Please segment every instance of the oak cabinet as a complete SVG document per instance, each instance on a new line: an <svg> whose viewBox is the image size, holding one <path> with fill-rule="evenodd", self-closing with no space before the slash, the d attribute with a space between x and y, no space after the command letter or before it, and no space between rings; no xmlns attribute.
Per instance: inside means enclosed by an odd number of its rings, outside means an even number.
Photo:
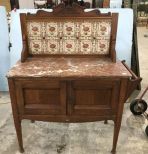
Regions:
<svg viewBox="0 0 148 154"><path fill-rule="evenodd" d="M56 115L81 115L79 116L88 115L96 115L94 116L104 115L104 111L108 115L112 115L116 113L116 104L118 101L119 92L120 88L120 80L108 80L104 79L98 80L81 80L71 81L49 80L46 81L42 80L29 80L26 79L22 80L15 80L16 92L16 96L20 113L22 115L30 114L33 115L49 115L47 114Z"/></svg>

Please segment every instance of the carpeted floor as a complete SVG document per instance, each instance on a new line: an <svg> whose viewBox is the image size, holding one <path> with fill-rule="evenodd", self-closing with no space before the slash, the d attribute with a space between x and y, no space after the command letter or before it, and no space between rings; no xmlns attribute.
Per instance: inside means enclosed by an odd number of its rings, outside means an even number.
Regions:
<svg viewBox="0 0 148 154"><path fill-rule="evenodd" d="M71 124L56 123L38 122L32 123L28 120L24 120L22 124L23 131L23 135L25 154L109 154L112 146L113 122L111 121L106 125L102 122L83 123ZM117 154L144 154L148 153L148 138L145 134L143 129L145 122L145 120L143 116L136 117L130 112L129 107L129 103L125 103L124 112L121 129L118 142L117 149ZM0 154L19 154L16 136L14 128L12 116L11 112L10 101L8 93L1 92L0 95ZM140 51L139 52L140 58L141 76L144 78L142 84L142 91L148 83L148 56L147 52L148 46L148 38L142 36L148 32L145 28L139 28L138 31L139 36L138 38L140 43L139 46ZM138 92L135 92L129 100L130 101L136 96ZM144 98L148 103L148 92Z"/></svg>

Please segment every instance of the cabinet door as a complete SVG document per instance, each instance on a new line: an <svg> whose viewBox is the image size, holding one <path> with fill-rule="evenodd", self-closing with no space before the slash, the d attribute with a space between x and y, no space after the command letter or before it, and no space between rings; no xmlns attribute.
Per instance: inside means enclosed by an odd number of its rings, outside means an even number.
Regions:
<svg viewBox="0 0 148 154"><path fill-rule="evenodd" d="M69 102L69 114L80 115L114 115L116 111L118 104L120 85L120 80L115 80L99 79L101 80L96 80L90 81L92 80L84 81L86 80L77 81L73 81L71 85L71 90L69 93L70 97Z"/></svg>
<svg viewBox="0 0 148 154"><path fill-rule="evenodd" d="M29 81L23 80L18 80L20 81L15 81L16 91L17 102L19 107L19 110L20 114L32 114L36 115L41 114L65 114L66 112L66 83L58 81L51 80L47 81L37 80L27 80Z"/></svg>

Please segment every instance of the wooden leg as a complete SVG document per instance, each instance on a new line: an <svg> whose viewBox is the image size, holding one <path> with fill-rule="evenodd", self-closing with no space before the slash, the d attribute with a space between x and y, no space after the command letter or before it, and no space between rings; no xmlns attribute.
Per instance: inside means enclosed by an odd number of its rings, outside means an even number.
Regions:
<svg viewBox="0 0 148 154"><path fill-rule="evenodd" d="M114 132L113 141L113 145L111 153L114 154L116 153L116 149L118 138L121 125L121 118L119 119L118 120L114 122Z"/></svg>
<svg viewBox="0 0 148 154"><path fill-rule="evenodd" d="M14 122L17 136L19 146L19 150L22 154L24 152L23 143L22 136L22 132L21 121L17 119L14 119Z"/></svg>
<svg viewBox="0 0 148 154"><path fill-rule="evenodd" d="M105 119L104 124L108 124L108 121L106 120Z"/></svg>
<svg viewBox="0 0 148 154"><path fill-rule="evenodd" d="M12 109L13 116L14 122L15 127L18 141L20 152L23 153L24 151L22 138L22 134L21 121L19 117L16 100L16 95L15 90L16 92L15 87L14 80L12 79L8 79L9 85L9 89L11 101Z"/></svg>
<svg viewBox="0 0 148 154"><path fill-rule="evenodd" d="M114 131L113 142L112 151L110 151L114 154L116 153L116 149L118 138L121 125L123 110L124 104L126 99L124 98L126 98L127 84L128 83L125 78L123 81L122 79L120 91L120 95L118 105L118 109L116 117L114 120Z"/></svg>
<svg viewBox="0 0 148 154"><path fill-rule="evenodd" d="M31 120L31 123L35 123L35 120Z"/></svg>

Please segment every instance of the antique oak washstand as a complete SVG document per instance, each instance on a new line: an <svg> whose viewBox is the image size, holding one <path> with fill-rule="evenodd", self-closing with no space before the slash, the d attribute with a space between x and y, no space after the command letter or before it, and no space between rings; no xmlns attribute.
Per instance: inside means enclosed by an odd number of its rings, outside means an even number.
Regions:
<svg viewBox="0 0 148 154"><path fill-rule="evenodd" d="M76 4L66 6L62 4L53 9L53 12L48 12L41 10L34 14L20 14L23 43L23 47L21 59L7 74L9 86L14 122L19 144L20 152L24 152L22 138L21 120L25 119L58 122L88 122L104 120L114 120L114 131L112 153L115 153L120 128L124 103L140 81L141 81L127 66L124 62L116 61L116 54L115 49L118 15L119 14L113 13L101 14L97 9L89 12L84 12L84 9Z"/></svg>

